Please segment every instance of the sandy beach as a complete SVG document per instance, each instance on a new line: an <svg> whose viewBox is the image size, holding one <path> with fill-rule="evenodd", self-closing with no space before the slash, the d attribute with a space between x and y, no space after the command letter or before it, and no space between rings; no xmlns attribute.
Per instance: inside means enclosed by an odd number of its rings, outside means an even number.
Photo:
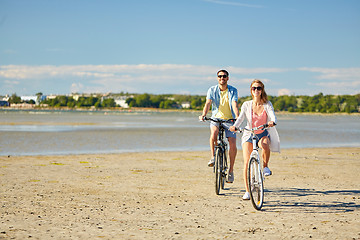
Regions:
<svg viewBox="0 0 360 240"><path fill-rule="evenodd" d="M272 154L270 165L273 175L265 180L265 202L262 211L255 211L250 202L240 199L244 192L242 177L242 154L239 150L235 167L235 183L226 185L225 189L220 196L215 195L213 169L206 166L210 152L160 152L95 155L33 156L0 156L0 239L241 239L360 239L360 182L358 178L360 167L360 148L330 148L328 149L284 149L281 154Z"/></svg>

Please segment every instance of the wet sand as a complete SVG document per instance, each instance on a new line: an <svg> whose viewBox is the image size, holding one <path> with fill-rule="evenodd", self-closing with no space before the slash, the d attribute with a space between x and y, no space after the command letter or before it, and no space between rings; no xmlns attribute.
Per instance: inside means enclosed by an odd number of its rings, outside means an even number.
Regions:
<svg viewBox="0 0 360 240"><path fill-rule="evenodd" d="M250 202L240 199L244 192L242 177L242 155L239 150L235 167L235 183L226 185L220 196L215 194L213 171L206 165L209 158L209 152L170 152L51 156L0 156L0 239L188 239L337 239L360 239L360 182L358 178L360 167L360 148L330 148L328 149L284 149L281 154L273 154L270 161L270 167L274 174L265 180L265 202L262 211L255 211Z"/></svg>

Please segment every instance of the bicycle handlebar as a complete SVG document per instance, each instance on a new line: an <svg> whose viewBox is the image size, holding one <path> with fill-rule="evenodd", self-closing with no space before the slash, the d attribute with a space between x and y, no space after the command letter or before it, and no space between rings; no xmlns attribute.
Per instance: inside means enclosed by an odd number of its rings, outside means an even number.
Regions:
<svg viewBox="0 0 360 240"><path fill-rule="evenodd" d="M235 119L227 119L227 120L215 118L204 117L203 120L216 122L219 123L233 123L237 120Z"/></svg>
<svg viewBox="0 0 360 240"><path fill-rule="evenodd" d="M235 128L235 131L241 133L245 130L247 131L251 131L252 132L258 130L263 130L269 128L269 126L268 124L264 124L257 127L255 127L251 129L245 128L247 127L241 128ZM226 120L222 119L205 117L207 116L203 117L203 121L212 121L218 123L233 123L237 120L235 119L230 119ZM276 124L277 123L274 123L274 127Z"/></svg>
<svg viewBox="0 0 360 240"><path fill-rule="evenodd" d="M255 127L251 129L245 128L247 127L242 128L238 129L240 128L235 128L235 131L241 132L240 133L244 131L244 130L254 132L252 131L263 130L269 128L269 125L268 124L264 124L262 125L261 125L257 127ZM274 127L276 124L277 123L274 123Z"/></svg>

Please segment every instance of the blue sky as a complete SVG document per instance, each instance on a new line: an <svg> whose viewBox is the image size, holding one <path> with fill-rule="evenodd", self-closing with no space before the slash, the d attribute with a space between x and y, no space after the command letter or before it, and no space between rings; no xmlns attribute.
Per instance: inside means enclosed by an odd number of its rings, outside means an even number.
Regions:
<svg viewBox="0 0 360 240"><path fill-rule="evenodd" d="M119 92L163 94L168 93L205 95L208 88L217 83L216 72L220 69L227 69L230 73L229 84L237 87L240 96L249 95L249 84L255 78L263 80L269 95L289 94L293 95L336 94L360 94L360 1L356 0L205 0L8 0L0 0L0 94L35 95L38 91L44 94L95 93Z"/></svg>

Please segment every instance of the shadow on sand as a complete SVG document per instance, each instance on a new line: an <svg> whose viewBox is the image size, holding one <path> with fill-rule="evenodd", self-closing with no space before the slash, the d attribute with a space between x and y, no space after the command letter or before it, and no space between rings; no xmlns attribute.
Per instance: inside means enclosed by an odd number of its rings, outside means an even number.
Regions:
<svg viewBox="0 0 360 240"><path fill-rule="evenodd" d="M306 212L327 213L344 212L352 212L360 209L359 200L360 202L360 190L337 190L321 191L313 189L295 188L291 188L289 189L270 189L265 190L265 201L263 209L265 211L282 211L299 212L297 211Z"/></svg>
<svg viewBox="0 0 360 240"><path fill-rule="evenodd" d="M325 191L303 188L290 188L286 189L265 189L265 201L261 211L274 212L291 212L295 213L297 212L320 213L332 213L351 212L360 210L360 190L331 190ZM242 195L244 191L240 191L240 188L227 186L222 191L221 189L219 196L229 196L241 199Z"/></svg>

